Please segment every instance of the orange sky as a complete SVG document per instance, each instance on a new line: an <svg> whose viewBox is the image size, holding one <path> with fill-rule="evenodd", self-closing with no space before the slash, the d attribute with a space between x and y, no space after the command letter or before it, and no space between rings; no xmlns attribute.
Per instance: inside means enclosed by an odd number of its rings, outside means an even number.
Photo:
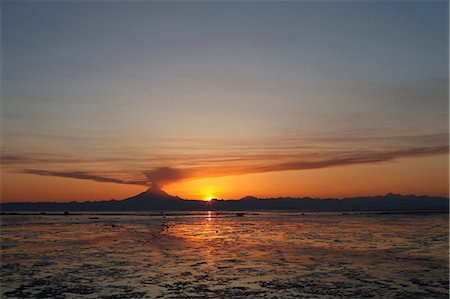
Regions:
<svg viewBox="0 0 450 299"><path fill-rule="evenodd" d="M291 1L202 1L186 3L181 1L20 1L6 1L2 4L1 149L1 201L54 201L119 199L134 195L153 182L172 194L195 199L214 197L233 199L245 196L298 196L337 197L393 192L438 195L448 195L449 114L448 45L448 3L444 1Z"/></svg>
<svg viewBox="0 0 450 299"><path fill-rule="evenodd" d="M292 196L337 197L384 194L389 192L405 194L422 194L448 196L448 155L436 155L428 157L401 159L389 162L332 167L317 169L260 173L200 179L171 184L164 188L168 193L189 199L204 199L211 196L226 199L236 199L249 195L260 197ZM97 182L86 180L45 176L39 176L28 174L4 174L2 178L2 201L57 201L122 199L144 191L146 187L140 186Z"/></svg>

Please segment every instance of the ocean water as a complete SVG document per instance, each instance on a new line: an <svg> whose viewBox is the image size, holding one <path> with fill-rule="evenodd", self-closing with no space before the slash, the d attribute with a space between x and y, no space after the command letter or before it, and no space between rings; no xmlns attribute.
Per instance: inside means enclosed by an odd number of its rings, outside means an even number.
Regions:
<svg viewBox="0 0 450 299"><path fill-rule="evenodd" d="M241 214L207 212L203 213L96 215L82 214L65 216L59 215L1 215L1 298L333 298L337 297L366 298L448 298L449 287L448 244L448 214L430 213L393 214L245 212Z"/></svg>

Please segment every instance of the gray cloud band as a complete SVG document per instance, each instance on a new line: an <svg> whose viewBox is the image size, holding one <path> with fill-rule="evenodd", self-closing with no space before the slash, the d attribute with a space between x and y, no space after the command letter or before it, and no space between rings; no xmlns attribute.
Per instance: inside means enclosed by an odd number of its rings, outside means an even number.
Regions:
<svg viewBox="0 0 450 299"><path fill-rule="evenodd" d="M168 184L186 180L207 177L216 177L278 171L291 170L302 170L322 168L345 165L384 162L405 157L422 156L449 153L449 146L436 146L434 147L428 147L412 148L403 150L379 152L361 152L347 153L326 159L315 161L291 161L266 165L240 166L225 166L197 167L186 169L182 169L170 167L159 167L143 172L146 179L126 180L102 176L87 172L77 171L59 171L28 169L21 170L20 172L30 174L48 176L63 177L122 184L143 185L153 184L160 187Z"/></svg>

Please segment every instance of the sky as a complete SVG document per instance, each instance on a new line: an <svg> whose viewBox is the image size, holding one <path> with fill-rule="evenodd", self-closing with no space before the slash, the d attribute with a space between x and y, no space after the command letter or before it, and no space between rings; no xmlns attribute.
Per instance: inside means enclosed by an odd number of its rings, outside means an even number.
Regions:
<svg viewBox="0 0 450 299"><path fill-rule="evenodd" d="M121 199L143 191L153 183L170 193L188 199L222 198L237 199L247 195L262 197L291 196L339 197L393 193L449 196L448 20L448 1L194 1L1 1L1 201L55 201Z"/></svg>

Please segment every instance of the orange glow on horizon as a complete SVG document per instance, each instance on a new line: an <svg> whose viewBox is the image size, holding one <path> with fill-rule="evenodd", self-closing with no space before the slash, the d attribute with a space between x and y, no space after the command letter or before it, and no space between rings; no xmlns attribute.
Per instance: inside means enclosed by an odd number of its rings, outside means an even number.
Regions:
<svg viewBox="0 0 450 299"><path fill-rule="evenodd" d="M353 165L306 170L271 172L191 180L164 186L164 190L168 193L186 199L195 199L210 200L214 198L223 199L239 199L248 195L259 197L301 197L305 196L325 198L330 197L339 198L357 196L385 194L389 192L407 194L444 196L448 197L449 193L448 171L449 155L432 156L397 160L383 163ZM120 199L124 199L145 191L145 186L119 184L113 183L102 183L86 180L44 176L16 173L5 173L2 177L1 202L25 201L34 202L40 201L55 202Z"/></svg>
<svg viewBox="0 0 450 299"><path fill-rule="evenodd" d="M448 170L449 160L449 155L437 155L433 156L403 159L381 163L365 164L343 166L315 169L260 173L211 178L203 178L169 185L164 189L170 194L175 194L187 199L207 198L212 194L220 194L219 199L239 199L249 195L261 198L274 197L297 197L342 198L347 197L385 194L390 192L394 193L439 196L449 196ZM198 190L206 190L212 193Z"/></svg>

